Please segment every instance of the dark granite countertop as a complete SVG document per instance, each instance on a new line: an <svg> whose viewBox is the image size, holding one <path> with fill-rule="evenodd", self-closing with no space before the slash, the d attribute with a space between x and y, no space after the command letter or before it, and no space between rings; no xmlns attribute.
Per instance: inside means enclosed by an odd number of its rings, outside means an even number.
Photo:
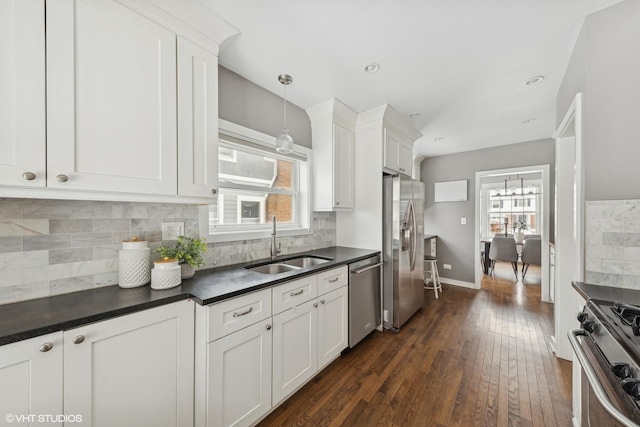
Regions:
<svg viewBox="0 0 640 427"><path fill-rule="evenodd" d="M572 282L573 287L585 300L588 299L609 301L616 302L622 302L636 305L640 305L640 291L637 290L589 284L581 282Z"/></svg>
<svg viewBox="0 0 640 427"><path fill-rule="evenodd" d="M0 345L6 344L127 314L190 298L203 305L209 304L308 275L364 259L380 253L378 251L341 247L332 247L312 251L278 257L279 261L302 255L313 255L333 259L326 263L302 269L274 275L256 273L244 268L245 266L271 262L267 259L198 271L193 278L184 280L181 286L166 290L152 290L149 285L130 289L123 289L116 285L90 290L8 304L0 306Z"/></svg>

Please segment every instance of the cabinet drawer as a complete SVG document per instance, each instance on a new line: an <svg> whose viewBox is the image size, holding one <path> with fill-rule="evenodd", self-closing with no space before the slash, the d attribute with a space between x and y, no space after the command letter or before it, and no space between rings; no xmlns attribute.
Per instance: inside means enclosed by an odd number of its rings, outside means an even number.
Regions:
<svg viewBox="0 0 640 427"><path fill-rule="evenodd" d="M317 275L312 275L307 277L286 283L273 288L273 313L274 315L309 300L317 297Z"/></svg>
<svg viewBox="0 0 640 427"><path fill-rule="evenodd" d="M271 288L238 297L212 305L208 309L208 342L210 342L267 318L271 316Z"/></svg>
<svg viewBox="0 0 640 427"><path fill-rule="evenodd" d="M317 275L318 287L318 295L322 295L328 292L332 291L348 284L348 268L345 264L345 266L322 272Z"/></svg>

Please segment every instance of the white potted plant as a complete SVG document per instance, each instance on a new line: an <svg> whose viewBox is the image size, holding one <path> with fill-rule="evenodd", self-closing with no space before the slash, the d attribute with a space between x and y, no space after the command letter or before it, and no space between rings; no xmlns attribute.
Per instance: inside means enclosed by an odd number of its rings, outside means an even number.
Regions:
<svg viewBox="0 0 640 427"><path fill-rule="evenodd" d="M524 232L527 228L527 223L522 220L518 220L513 223L513 233L516 243L522 243L524 239Z"/></svg>

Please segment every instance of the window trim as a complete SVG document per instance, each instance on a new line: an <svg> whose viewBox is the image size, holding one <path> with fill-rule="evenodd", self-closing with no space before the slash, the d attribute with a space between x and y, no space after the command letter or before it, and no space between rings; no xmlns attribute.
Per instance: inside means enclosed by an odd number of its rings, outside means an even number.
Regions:
<svg viewBox="0 0 640 427"><path fill-rule="evenodd" d="M242 142L246 142L248 146L255 145L258 149L262 148L274 152L274 156L279 156L306 160L306 173L299 173L298 182L299 189L294 217L300 221L295 226L282 224L277 227L277 236L292 236L312 233L312 207L311 203L312 149L294 144L294 151L293 156L283 156L275 151L276 137L268 135L219 118L219 134ZM260 224L256 227L248 230L230 230L209 232L209 205L202 205L199 210L200 236L209 243L218 242L227 242L254 239L262 239L271 237L271 224ZM268 192L277 193L282 192L287 194L287 190L271 189ZM237 184L232 187L237 188L241 186Z"/></svg>

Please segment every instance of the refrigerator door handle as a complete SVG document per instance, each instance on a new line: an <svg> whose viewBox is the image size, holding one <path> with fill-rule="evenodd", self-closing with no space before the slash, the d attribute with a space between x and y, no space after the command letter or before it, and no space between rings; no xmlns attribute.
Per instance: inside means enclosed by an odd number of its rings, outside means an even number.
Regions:
<svg viewBox="0 0 640 427"><path fill-rule="evenodd" d="M411 200L409 206L411 225L409 229L410 233L410 249L409 247L410 255L410 271L413 271L415 269L417 246L417 221L415 215L413 200Z"/></svg>

